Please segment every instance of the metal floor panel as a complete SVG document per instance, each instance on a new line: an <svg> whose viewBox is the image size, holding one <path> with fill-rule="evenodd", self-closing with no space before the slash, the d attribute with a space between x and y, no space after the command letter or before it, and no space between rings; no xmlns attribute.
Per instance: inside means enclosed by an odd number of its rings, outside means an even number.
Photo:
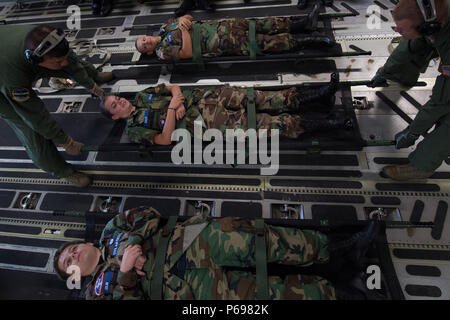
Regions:
<svg viewBox="0 0 450 320"><path fill-rule="evenodd" d="M260 166L249 165L177 166L167 162L167 155L161 154L152 161L140 161L139 156L105 158L101 153L91 152L82 158L67 158L70 162L98 178L93 186L82 190L67 185L34 167L15 137L2 135L0 153L0 246L4 258L6 250L21 253L14 257L15 264L0 263L0 276L20 271L47 274L52 272L50 265L19 265L25 251L52 255L57 246L43 245L47 241L58 243L83 237L86 226L81 218L45 219L48 213L64 202L64 209L71 207L69 199L76 200L78 209L96 211L111 199L116 211L122 211L133 205L147 204L161 206L167 203L176 203L168 209L180 215L194 215L203 202L215 216L224 216L241 209L242 215L277 218L286 206L292 209L290 218L305 219L366 220L370 212L378 208L386 209L388 220L397 221L436 222L434 229L387 229L387 237L396 273L406 299L450 299L450 253L450 223L448 207L450 203L450 160L442 164L435 176L427 180L396 183L379 175L381 168L388 163L404 163L414 147L398 150L393 147L367 147L360 151L324 151L318 159L297 150L283 153L279 172L274 177L260 176ZM342 81L369 80L385 61L396 45L397 34L393 31L394 22L390 13L396 0L347 0L334 2L333 7L325 7L326 13L353 12L357 16L331 19L333 35L344 51L352 51L353 46L372 52L371 56L340 57L325 59L338 70ZM278 71L263 70L260 65L246 66L242 64L229 69L226 64L217 64L199 77L192 74L184 75L179 70L172 72L164 67L126 66L106 64L103 69L128 77L103 85L106 91L132 93L160 83L190 85L256 85L267 86L329 81L329 67L324 65L313 74L301 66L292 69L287 63ZM82 30L68 34L68 41L89 40L94 44L92 52L86 53L89 43L81 44L78 49L81 54L98 66L108 52L113 55L112 62L138 61L141 55L135 51L134 43L138 35L148 31L125 29L151 22L150 32L154 32L173 13L178 1L162 1L142 3L116 0L115 9L109 17L101 18L92 17L88 4L80 4L83 17ZM351 88L352 97L365 107L355 110L361 136L364 140L389 140L408 125L404 116L413 119L422 105L427 101L437 75L438 61L433 61L419 80L427 83L427 87L403 88L395 85L381 90L360 86ZM218 1L217 13L193 12L194 18L216 18L238 16L300 15L306 12L294 9L298 0L255 1L247 5L241 0ZM0 4L0 19L12 23L42 23L51 20L64 28L66 14L61 6L48 6L39 1L26 1L22 11L11 1ZM99 116L96 103L82 87L50 94L38 94L48 102L48 108L56 118L67 118L60 113L76 112L79 118ZM401 110L403 117L383 101L378 90ZM374 19L369 8L378 10L379 28L372 28ZM68 132L85 137L87 133L69 125ZM82 142L87 143L104 141L105 137L97 135ZM307 66L321 65L323 60L302 61ZM60 297L68 292L58 287L54 293ZM10 133L10 129L2 121L1 130ZM34 202L34 209L20 207ZM106 121L99 120L102 126L110 128ZM127 142L126 136L120 136L121 142ZM34 240L39 250L32 246ZM50 284L46 278L41 283ZM99 128L88 127L87 131Z"/></svg>

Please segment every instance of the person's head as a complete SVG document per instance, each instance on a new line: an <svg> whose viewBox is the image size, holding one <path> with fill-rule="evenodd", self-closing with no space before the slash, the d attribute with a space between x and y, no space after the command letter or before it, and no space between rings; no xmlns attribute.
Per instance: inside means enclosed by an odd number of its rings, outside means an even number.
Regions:
<svg viewBox="0 0 450 320"><path fill-rule="evenodd" d="M401 0L394 9L392 13L396 26L394 30L402 35L406 39L415 39L424 35L419 32L419 27L426 22L423 15L416 0ZM436 20L443 26L446 22L448 18L448 5L447 0L434 0L436 11Z"/></svg>
<svg viewBox="0 0 450 320"><path fill-rule="evenodd" d="M56 46L47 52L41 57L37 57L34 55L37 60L38 65L52 70L58 70L68 65L68 60L67 60L70 50L67 40L64 37ZM63 31L48 25L41 25L34 28L29 32L25 38L24 45L25 53L28 49L32 51L36 50L46 37L55 30L57 30L59 38L62 34L63 36ZM41 48L46 49L44 48L49 47L52 42L47 40Z"/></svg>
<svg viewBox="0 0 450 320"><path fill-rule="evenodd" d="M128 118L135 109L131 102L124 98L116 95L107 95L100 101L100 108L102 113L107 117L113 120L124 119Z"/></svg>
<svg viewBox="0 0 450 320"><path fill-rule="evenodd" d="M79 267L82 277L92 274L99 262L101 251L91 243L89 243L82 241L72 241L64 244L56 251L53 262L54 269L61 279L66 279L71 275L65 272L69 266L74 265Z"/></svg>
<svg viewBox="0 0 450 320"><path fill-rule="evenodd" d="M137 50L141 53L145 53L149 55L153 54L156 48L160 41L160 37L150 36L144 36L137 38L135 44Z"/></svg>

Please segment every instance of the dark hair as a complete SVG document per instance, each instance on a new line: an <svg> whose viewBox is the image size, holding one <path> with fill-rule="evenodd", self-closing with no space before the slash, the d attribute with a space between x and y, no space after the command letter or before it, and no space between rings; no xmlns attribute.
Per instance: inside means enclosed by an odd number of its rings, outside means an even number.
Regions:
<svg viewBox="0 0 450 320"><path fill-rule="evenodd" d="M28 33L25 38L24 43L24 50L35 50L40 44L50 33L56 29L56 28L49 25L39 25L34 28L30 31ZM67 40L63 39L60 43L44 55L44 57L48 57L52 58L57 57L62 57L66 55L69 51L69 45Z"/></svg>
<svg viewBox="0 0 450 320"><path fill-rule="evenodd" d="M137 51L140 52L138 48L138 42L139 36L135 41L135 46Z"/></svg>
<svg viewBox="0 0 450 320"><path fill-rule="evenodd" d="M423 16L420 10L416 0L400 0L392 12L392 15L396 21L397 20L407 19L413 22L416 26L421 24L425 21ZM437 20L443 25L445 23L448 16L448 5L447 0L434 0L435 2Z"/></svg>
<svg viewBox="0 0 450 320"><path fill-rule="evenodd" d="M108 94L110 95L105 95L105 96L100 98L99 105L101 113L107 118L110 119L112 119L113 114L110 113L106 108L105 104L106 98L113 94Z"/></svg>
<svg viewBox="0 0 450 320"><path fill-rule="evenodd" d="M86 241L79 240L75 240L75 241L66 242L59 247L55 253L53 261L53 267L55 272L61 280L67 280L68 276L70 275L65 272L65 270L60 270L58 266L58 261L61 254L67 247L71 245L82 244L86 243Z"/></svg>

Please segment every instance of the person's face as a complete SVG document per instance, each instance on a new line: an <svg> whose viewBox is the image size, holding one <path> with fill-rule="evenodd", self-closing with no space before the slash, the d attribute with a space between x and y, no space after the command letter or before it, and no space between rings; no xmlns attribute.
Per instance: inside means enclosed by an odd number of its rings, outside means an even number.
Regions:
<svg viewBox="0 0 450 320"><path fill-rule="evenodd" d="M109 96L107 96L105 100L105 108L108 112L112 114L112 119L115 120L120 119L124 119L128 118L135 108L134 107L127 99L113 95Z"/></svg>
<svg viewBox="0 0 450 320"><path fill-rule="evenodd" d="M140 53L142 53L153 54L153 53L156 48L158 44L158 41L157 37L149 36L144 36L137 39L137 48Z"/></svg>
<svg viewBox="0 0 450 320"><path fill-rule="evenodd" d="M65 56L59 57L44 57L44 61L39 63L39 66L44 67L51 70L59 70L67 66L69 63L67 59L69 55L69 51Z"/></svg>
<svg viewBox="0 0 450 320"><path fill-rule="evenodd" d="M58 262L58 268L63 271L66 271L69 266L74 265L78 266L80 270L81 276L85 276L89 275L93 273L99 261L99 258L101 254L98 248L94 247L92 243L81 243L67 246L60 255Z"/></svg>
<svg viewBox="0 0 450 320"><path fill-rule="evenodd" d="M403 19L401 20L395 20L396 26L394 30L402 35L405 39L412 40L421 37L420 33L417 31L416 26L411 20L407 19Z"/></svg>

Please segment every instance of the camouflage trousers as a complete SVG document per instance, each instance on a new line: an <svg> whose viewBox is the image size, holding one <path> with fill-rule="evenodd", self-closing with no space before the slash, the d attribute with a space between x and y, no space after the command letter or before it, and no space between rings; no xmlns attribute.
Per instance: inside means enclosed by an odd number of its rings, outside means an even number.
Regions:
<svg viewBox="0 0 450 320"><path fill-rule="evenodd" d="M254 222L249 220L229 217L212 221L199 235L186 252L186 263L185 280L189 284L196 299L205 300L234 299L247 300L256 298L255 276L252 272L241 269L255 267L255 237ZM274 263L302 267L317 263L327 263L329 259L328 248L328 241L326 235L316 231L265 225L268 263ZM282 278L278 276L268 276L268 282L270 299L335 299L335 290L329 281L317 276L294 274ZM237 270L232 267L241 268Z"/></svg>
<svg viewBox="0 0 450 320"><path fill-rule="evenodd" d="M297 89L293 88L275 91L268 91L254 90L256 113L256 129L278 129L280 136L291 138L297 138L304 133L301 123L301 116L289 113L297 113L300 108L299 95ZM199 101L198 109L199 109L207 128L215 128L221 130L224 134L226 129L239 129L248 130L247 104L248 100L246 88L228 87L224 87L215 90L209 95Z"/></svg>
<svg viewBox="0 0 450 320"><path fill-rule="evenodd" d="M204 31L203 39L208 39L208 41L202 43L202 55L209 57L225 55L250 55L249 25L249 19L239 18L234 18L202 23L205 27L202 27ZM255 39L260 52L258 53L277 53L291 51L296 46L296 39L289 33L290 27L290 18L273 18L255 19ZM211 27L214 27L214 36L211 36ZM211 24L210 28L207 24Z"/></svg>

